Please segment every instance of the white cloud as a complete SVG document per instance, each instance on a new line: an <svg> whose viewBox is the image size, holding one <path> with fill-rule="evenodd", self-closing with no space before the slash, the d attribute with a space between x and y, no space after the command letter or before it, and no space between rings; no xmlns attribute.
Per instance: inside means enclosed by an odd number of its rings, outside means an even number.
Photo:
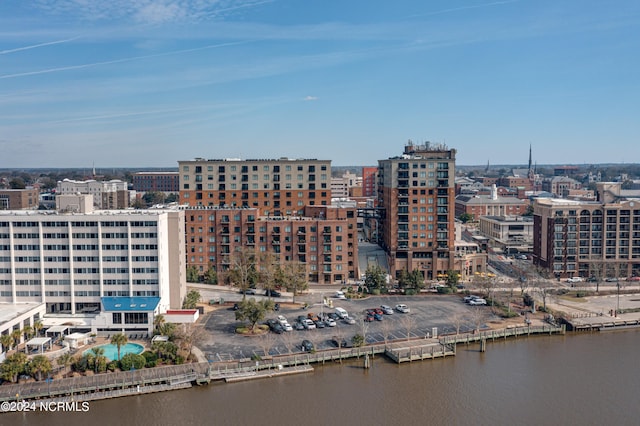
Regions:
<svg viewBox="0 0 640 426"><path fill-rule="evenodd" d="M318 99L317 97L313 96L306 96L304 99L304 101L314 101Z"/></svg>

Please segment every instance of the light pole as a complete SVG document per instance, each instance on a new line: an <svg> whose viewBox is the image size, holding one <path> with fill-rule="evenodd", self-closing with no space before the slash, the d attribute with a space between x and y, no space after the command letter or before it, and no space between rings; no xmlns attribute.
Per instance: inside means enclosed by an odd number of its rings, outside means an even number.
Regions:
<svg viewBox="0 0 640 426"><path fill-rule="evenodd" d="M617 316L620 309L620 300L619 298L620 294L620 283L621 282L617 281L617 299L616 312L616 316Z"/></svg>

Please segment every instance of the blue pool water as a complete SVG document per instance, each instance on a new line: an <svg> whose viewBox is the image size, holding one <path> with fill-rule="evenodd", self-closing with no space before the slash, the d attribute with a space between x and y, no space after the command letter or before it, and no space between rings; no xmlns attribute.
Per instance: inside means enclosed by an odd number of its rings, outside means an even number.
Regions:
<svg viewBox="0 0 640 426"><path fill-rule="evenodd" d="M142 345L134 343L128 343L120 347L120 357L122 357L128 353L140 354L144 351L144 347ZM104 355L110 360L118 360L118 351L116 345L109 344L98 346L103 348L105 352ZM90 348L89 350L83 352L83 355L91 352Z"/></svg>

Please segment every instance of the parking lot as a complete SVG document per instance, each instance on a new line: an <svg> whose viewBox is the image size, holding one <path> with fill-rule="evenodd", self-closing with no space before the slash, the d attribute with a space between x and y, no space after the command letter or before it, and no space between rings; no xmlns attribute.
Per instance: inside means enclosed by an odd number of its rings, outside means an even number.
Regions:
<svg viewBox="0 0 640 426"><path fill-rule="evenodd" d="M464 303L459 295L439 295L433 294L421 296L382 296L359 300L347 300L331 299L333 309L320 303L311 304L306 310L297 305L283 303L279 312L271 312L264 320L283 314L292 326L300 314L306 316L311 312L318 315L334 312L334 308L339 307L346 309L350 317L355 318L355 324L348 324L338 319L336 326L307 330L295 330L278 334L270 332L261 336L243 336L235 333L235 329L240 323L235 320L235 313L230 306L221 307L208 314L204 320L208 337L199 346L210 361L225 361L250 358L255 355L263 357L267 354L276 355L303 352L301 344L304 339L311 341L317 350L337 347L331 341L333 337L346 340L350 347L354 335L359 334L364 336L367 344L411 338L431 337L435 327L439 334L454 333L458 328L460 332L469 331L493 319L490 308L485 306L470 306ZM393 308L398 304L407 304L411 313L401 313L396 311L391 315L383 315L381 320L365 322L366 310L386 305Z"/></svg>

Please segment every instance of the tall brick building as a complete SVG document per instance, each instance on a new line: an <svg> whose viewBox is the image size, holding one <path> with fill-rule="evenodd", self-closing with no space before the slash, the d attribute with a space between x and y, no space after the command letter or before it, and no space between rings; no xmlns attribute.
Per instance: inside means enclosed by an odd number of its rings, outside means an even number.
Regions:
<svg viewBox="0 0 640 426"><path fill-rule="evenodd" d="M405 148L403 155L379 161L378 172L378 205L386 210L380 231L384 247L388 254L391 273L397 277L403 269L411 270L418 269L422 271L426 279L433 279L453 268L454 245L455 159L456 151L439 144L414 145L410 142Z"/></svg>
<svg viewBox="0 0 640 426"><path fill-rule="evenodd" d="M305 265L308 281L322 283L336 283L357 276L357 229L355 208L332 207L330 186L331 172L330 161L305 159L299 160L283 158L276 160L207 160L179 161L180 181L180 198L185 210L187 264L198 268L201 275L212 266L219 274L229 270L233 253L242 248L254 249L256 253L273 253L279 262L298 261Z"/></svg>

